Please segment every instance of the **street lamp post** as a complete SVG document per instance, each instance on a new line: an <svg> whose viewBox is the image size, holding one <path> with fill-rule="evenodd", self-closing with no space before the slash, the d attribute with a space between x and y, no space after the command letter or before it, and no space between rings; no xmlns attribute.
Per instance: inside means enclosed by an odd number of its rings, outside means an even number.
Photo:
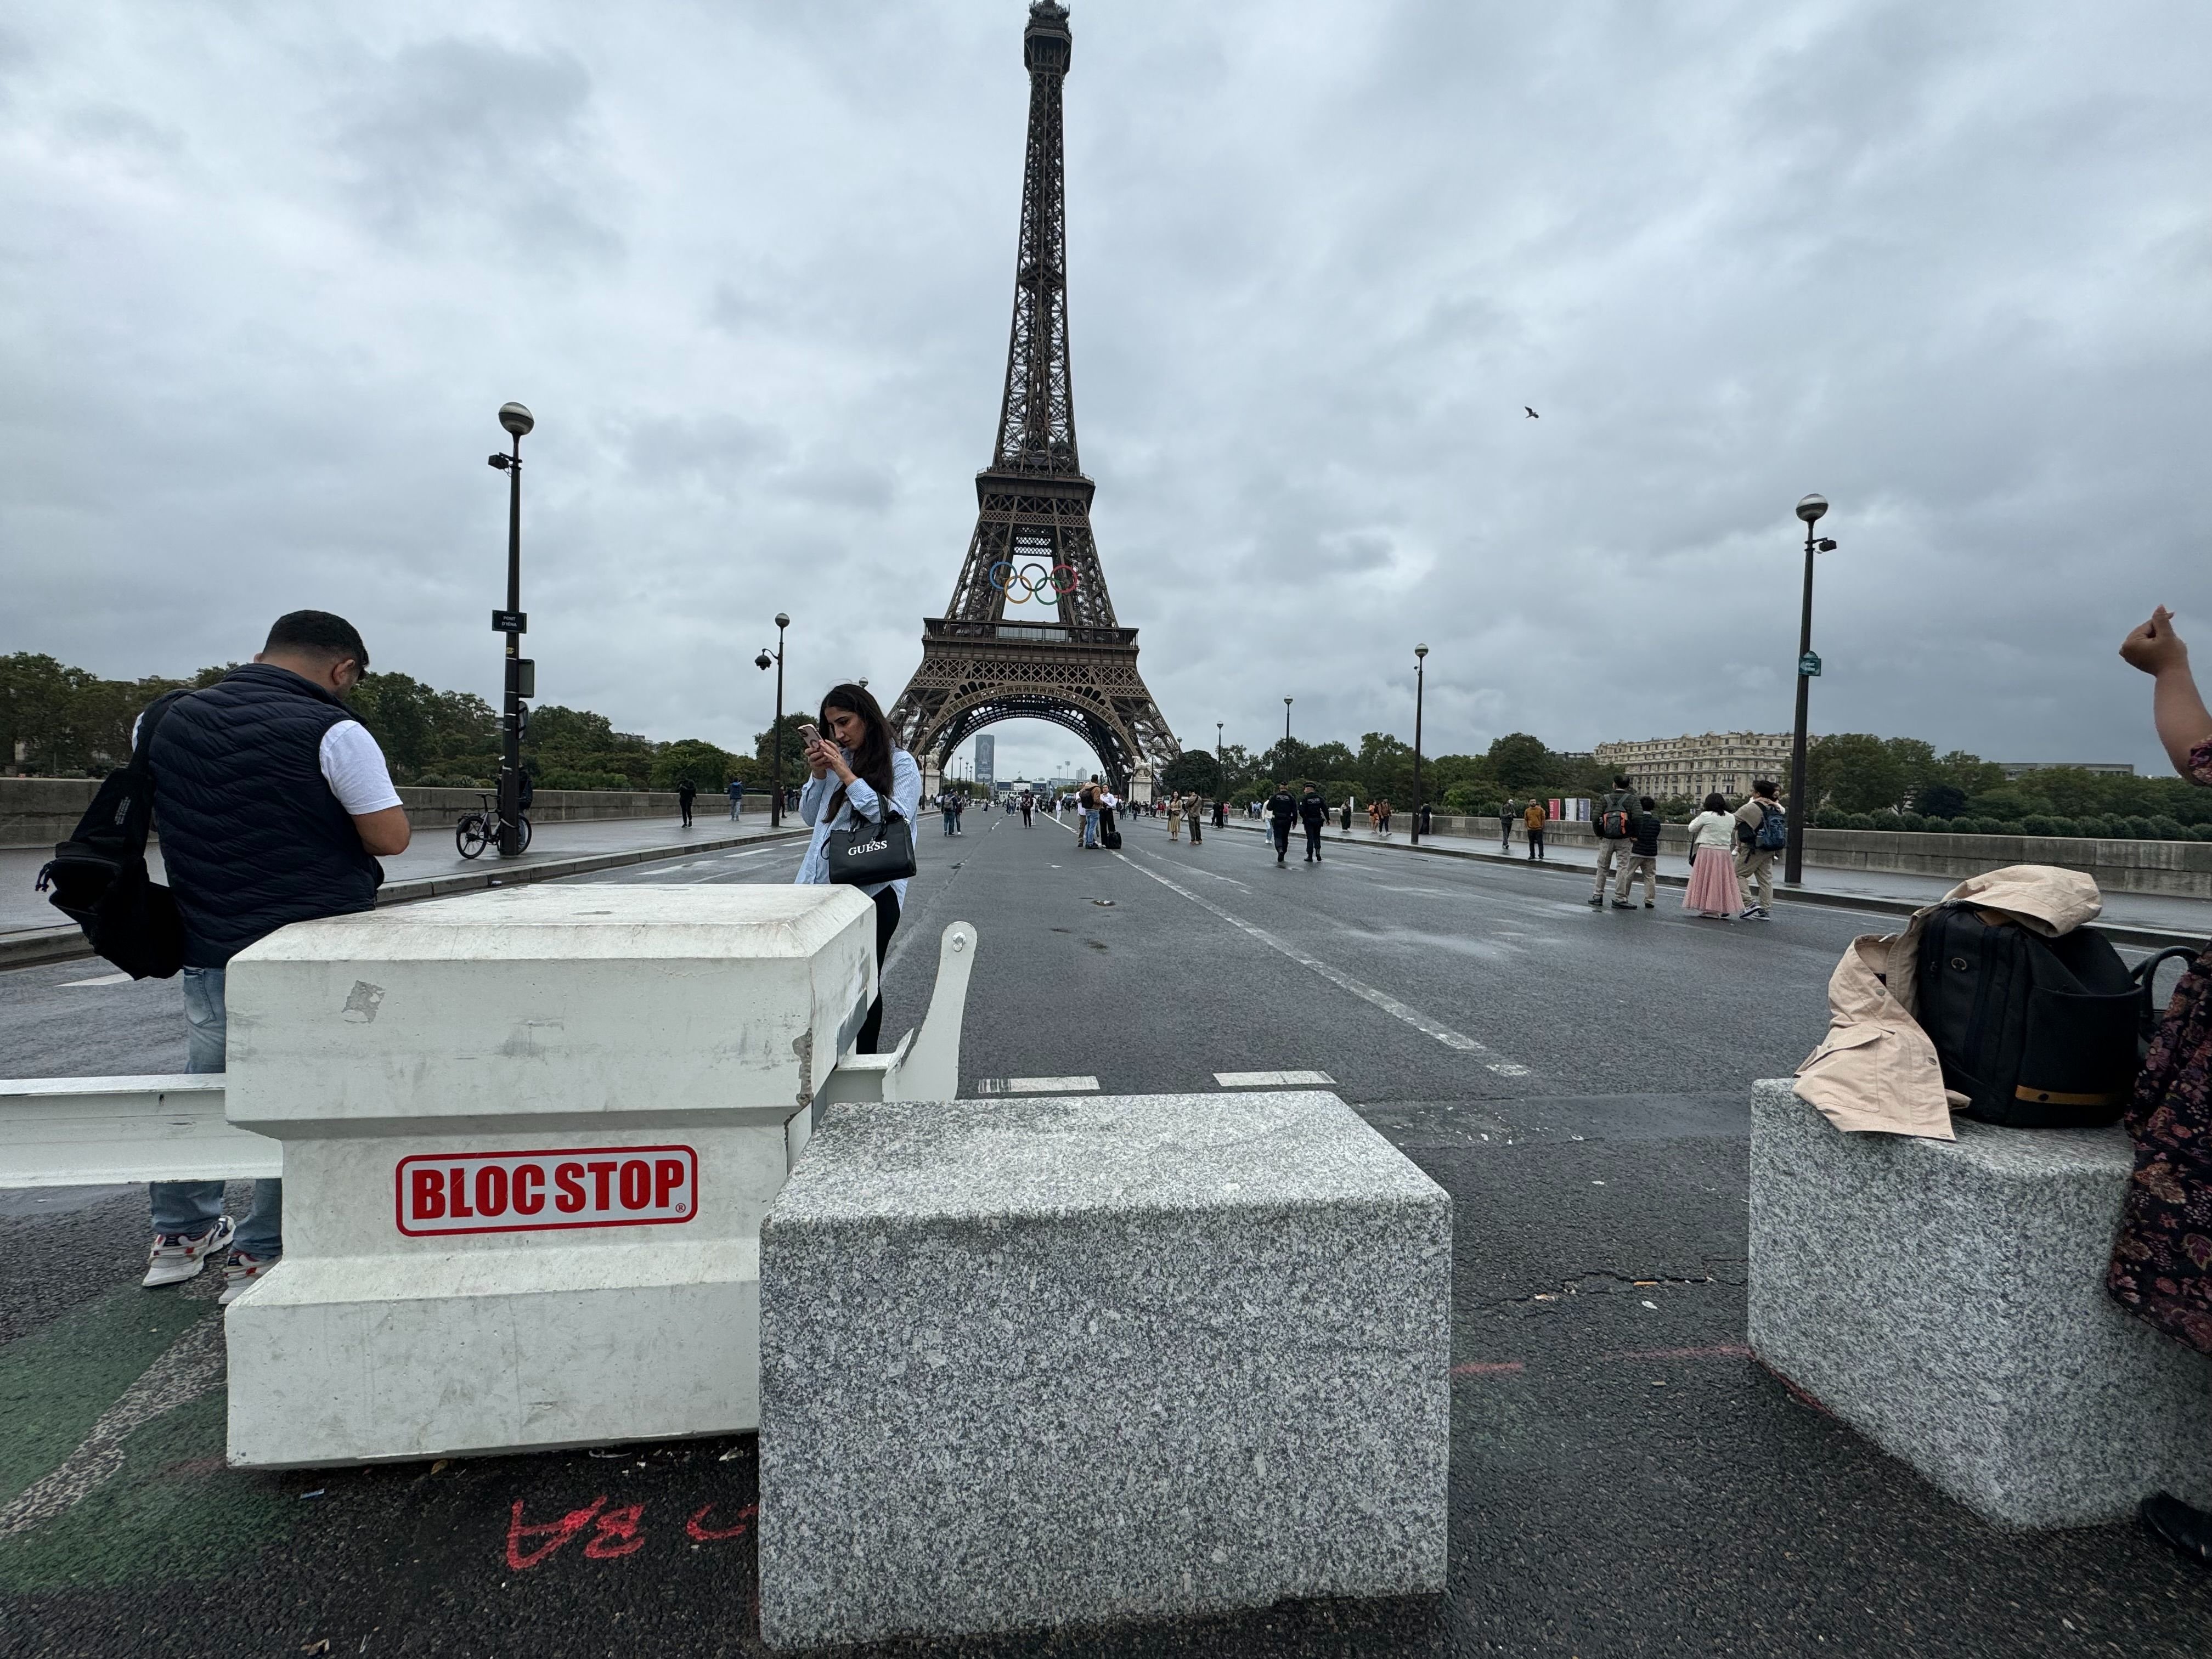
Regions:
<svg viewBox="0 0 2212 1659"><path fill-rule="evenodd" d="M1283 698L1285 708L1285 744L1287 745L1291 740L1291 708L1293 699L1287 696Z"/></svg>
<svg viewBox="0 0 2212 1659"><path fill-rule="evenodd" d="M771 827L781 826L784 793L781 769L781 724L783 710L785 632L791 620L787 613L779 612L775 618L778 629L778 645L773 654L763 648L755 659L757 667L765 672L773 663L776 672L775 711L771 730Z"/></svg>
<svg viewBox="0 0 2212 1659"><path fill-rule="evenodd" d="M1796 505L1796 513L1806 526L1804 575L1787 835L1784 878L1786 884L1796 884L1802 882L1803 836L1806 818L1806 781L1809 680L1820 672L1817 659L1813 656L1811 638L1815 554L1832 550L1838 544L1832 538L1815 538L1814 526L1828 510L1828 501L1819 494L1808 494Z"/></svg>
<svg viewBox="0 0 2212 1659"><path fill-rule="evenodd" d="M510 453L492 453L488 464L507 473L510 489L506 609L494 616L493 627L506 636L501 737L501 763L498 790L498 848L502 857L522 852L520 744L528 718L523 698L534 696L534 664L520 656L520 637L526 629L526 617L520 608L520 440L535 427L532 411L518 402L508 402L501 407L497 418L512 440Z"/></svg>
<svg viewBox="0 0 2212 1659"><path fill-rule="evenodd" d="M1422 722L1425 690L1425 659L1430 648L1424 643L1416 645L1417 678L1416 731L1413 750L1413 797L1412 812L1411 842L1417 845L1420 837L1422 793Z"/></svg>

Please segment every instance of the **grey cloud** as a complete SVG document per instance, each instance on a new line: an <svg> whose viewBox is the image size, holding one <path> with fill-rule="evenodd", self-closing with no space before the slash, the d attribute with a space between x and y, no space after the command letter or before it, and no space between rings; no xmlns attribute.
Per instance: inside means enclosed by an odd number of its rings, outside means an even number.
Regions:
<svg viewBox="0 0 2212 1659"><path fill-rule="evenodd" d="M1908 732L1995 754L2153 758L2142 684L2111 656L2118 635L2157 601L2211 615L2193 492L2212 340L2212 152L2194 69L2212 46L2212 16L2181 0L2025 13L1998 0L1607 3L1566 9L1391 0L1212 4L1079 3L1066 111L1075 389L1106 574L1164 710L1188 742L1271 742L1289 694L1304 736L1410 729L1413 641L1429 642L1429 744L1460 750L1517 726L1560 744L1788 721L1796 628L1797 495L1824 489L1841 548L1820 562L1815 726ZM744 741L768 716L750 654L790 610L793 688L857 672L896 692L965 551L1003 369L1024 121L1019 0L881 7L400 3L362 14L178 5L169 36L92 1L43 15L2 79L0 208L18 229L0 271L0 439L17 461L0 494L0 648L49 649L107 672L174 672L228 655L276 596L356 614L385 660L441 683L489 690L496 665L481 623L503 556L503 495L482 461L507 396L538 410L526 488L526 586L542 682L634 729ZM1073 757L1065 735L1005 728L1000 763ZM133 144L175 133L188 165L149 169Z"/></svg>
<svg viewBox="0 0 2212 1659"><path fill-rule="evenodd" d="M606 173L598 163L591 113L592 79L584 64L568 52L519 51L487 40L447 38L410 44L375 64L340 103L334 123L338 152L351 165L356 187L375 226L403 243L451 237L465 246L490 241L514 255L534 259L601 261L618 252L622 240L598 210L609 197Z"/></svg>

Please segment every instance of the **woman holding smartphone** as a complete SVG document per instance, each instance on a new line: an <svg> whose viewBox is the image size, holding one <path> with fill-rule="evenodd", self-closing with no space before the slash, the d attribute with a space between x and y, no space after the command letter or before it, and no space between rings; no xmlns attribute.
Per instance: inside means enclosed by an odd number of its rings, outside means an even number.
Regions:
<svg viewBox="0 0 2212 1659"><path fill-rule="evenodd" d="M921 803L921 775L914 757L896 746L888 721L873 696L862 685L844 683L830 689L819 707L819 729L802 728L810 779L800 793L800 818L813 830L809 847L795 879L797 884L830 884L830 878L824 845L832 831L853 827L863 819L882 822L888 814L903 817L912 831ZM877 1053L883 1018L879 970L898 921L908 882L900 879L857 888L872 899L876 910L876 946L880 988L854 1043L857 1053Z"/></svg>

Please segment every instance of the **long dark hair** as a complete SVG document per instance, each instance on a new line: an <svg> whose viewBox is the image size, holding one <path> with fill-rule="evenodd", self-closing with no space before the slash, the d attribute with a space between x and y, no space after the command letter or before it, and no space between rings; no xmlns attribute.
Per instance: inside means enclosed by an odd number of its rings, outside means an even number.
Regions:
<svg viewBox="0 0 2212 1659"><path fill-rule="evenodd" d="M888 802L892 793L895 742L891 728L878 703L866 687L848 682L834 686L823 698L818 714L819 729L835 743L830 713L835 708L859 715L866 729L862 742L853 752L849 763L854 772ZM842 785L828 805L827 817L833 819L844 805L847 791Z"/></svg>
<svg viewBox="0 0 2212 1659"><path fill-rule="evenodd" d="M1708 794L1705 800L1702 810L1724 815L1729 811L1724 795L1717 792Z"/></svg>

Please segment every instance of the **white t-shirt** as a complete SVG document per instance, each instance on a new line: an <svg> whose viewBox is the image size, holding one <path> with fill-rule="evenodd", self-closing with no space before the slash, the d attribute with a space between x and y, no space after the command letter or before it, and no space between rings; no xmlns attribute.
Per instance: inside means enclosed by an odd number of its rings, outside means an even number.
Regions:
<svg viewBox="0 0 2212 1659"><path fill-rule="evenodd" d="M358 720L348 720L335 724L324 734L319 749L319 768L328 786L349 815L357 817L403 805L391 781L386 761L374 738Z"/></svg>
<svg viewBox="0 0 2212 1659"><path fill-rule="evenodd" d="M358 817L403 805L390 779L386 760L374 738L358 720L346 720L331 726L321 739L319 754L320 772L328 786L349 816ZM131 741L136 749L138 722L134 720Z"/></svg>

